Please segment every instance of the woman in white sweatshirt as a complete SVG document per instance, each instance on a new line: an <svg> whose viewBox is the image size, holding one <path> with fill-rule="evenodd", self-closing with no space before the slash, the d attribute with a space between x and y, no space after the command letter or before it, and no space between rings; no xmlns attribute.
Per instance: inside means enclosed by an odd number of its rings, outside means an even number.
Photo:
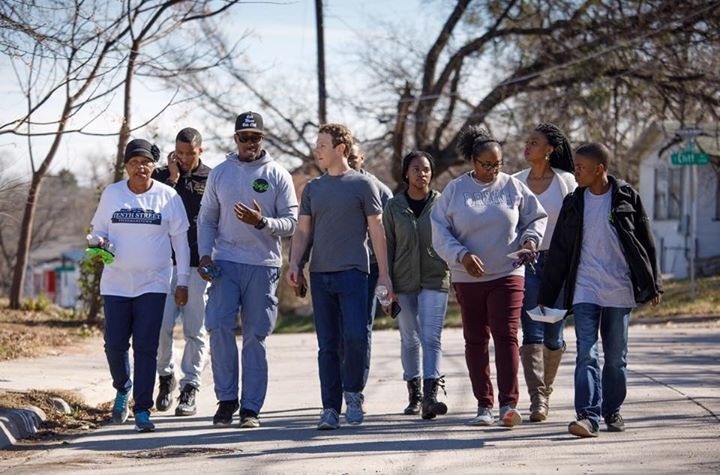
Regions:
<svg viewBox="0 0 720 475"><path fill-rule="evenodd" d="M474 394L478 403L477 416L469 422L473 425L491 425L496 421L492 409L494 401L488 351L490 334L494 340L501 425L511 427L521 423L522 419L517 409L519 393L517 376L519 361L517 332L519 327L524 288L524 268L515 266L508 254L524 249L534 252L542 240L547 221L546 214L536 197L520 180L500 171L502 164L502 149L500 143L481 127L473 126L461 131L458 150L473 165L473 169L450 182L443 191L431 214L434 250L449 264L453 284L461 310L466 359Z"/></svg>

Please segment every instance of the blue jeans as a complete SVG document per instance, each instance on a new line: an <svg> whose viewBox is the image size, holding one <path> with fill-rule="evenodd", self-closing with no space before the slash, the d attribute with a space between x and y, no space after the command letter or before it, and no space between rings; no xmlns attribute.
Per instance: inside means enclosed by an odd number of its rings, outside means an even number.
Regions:
<svg viewBox="0 0 720 475"><path fill-rule="evenodd" d="M448 293L436 290L423 289L418 292L397 294L401 311L397 318L401 339L401 359L403 370L403 379L407 381L421 377L425 379L438 379L441 375L440 366L442 354L441 347L441 336L446 314L448 298ZM420 350L422 346L422 368L420 364Z"/></svg>
<svg viewBox="0 0 720 475"><path fill-rule="evenodd" d="M527 311L534 308L538 305L539 290L543 274L547 251L541 251L538 256L538 262L534 265L535 272L528 266L525 267L525 289L521 319L523 336L522 341L522 345L537 344L544 344L549 350L558 350L564 346L563 333L565 320L550 324L533 320L528 315ZM562 292L556 303L564 301Z"/></svg>
<svg viewBox="0 0 720 475"><path fill-rule="evenodd" d="M377 309L378 301L375 295L375 288L377 285L379 274L379 270L377 262L370 262L370 272L368 278L368 308L369 312L367 324L368 326L368 340L366 362L366 366L363 378L363 387L367 382L371 360L372 330Z"/></svg>
<svg viewBox="0 0 720 475"><path fill-rule="evenodd" d="M310 272L310 280L316 333L319 347L318 358L319 373L323 408L331 408L341 413L343 391L360 392L364 389L368 340L368 327L367 322L369 313L367 308L368 296L368 274L359 270L353 269L344 271L324 273Z"/></svg>
<svg viewBox="0 0 720 475"><path fill-rule="evenodd" d="M587 418L597 429L601 419L619 410L626 396L627 386L627 377L626 373L628 330L632 308L602 307L594 304L580 303L573 306L577 344L577 355L575 373L575 408L578 419ZM598 351L598 330L602 341L604 362L601 374Z"/></svg>
<svg viewBox="0 0 720 475"><path fill-rule="evenodd" d="M151 409L153 405L153 392L155 381L157 349L166 295L162 293L148 293L133 297L104 295L105 328L104 332L105 352L113 382L113 386L118 392L126 393L133 389L133 413ZM131 337L133 349L133 378L130 377L129 350Z"/></svg>
<svg viewBox="0 0 720 475"><path fill-rule="evenodd" d="M197 267L191 267L188 285L188 303L184 306L179 306L175 303L174 294L176 286L177 268L173 268L173 275L171 283L171 290L166 300L159 342L157 362L157 371L160 376L169 376L175 374L175 361L173 347L173 333L176 322L179 316L181 318L185 345L181 361L181 368L183 375L179 382L181 390L187 383L199 389L201 382L201 376L207 354L207 333L204 326L207 282L202 279L197 271Z"/></svg>
<svg viewBox="0 0 720 475"><path fill-rule="evenodd" d="M268 382L268 368L266 348L266 339L272 332L276 323L278 299L276 293L280 272L278 267L258 266L219 260L214 262L221 269L221 276L213 281L208 290L208 302L206 308L206 327L210 335L210 343L211 359L216 398L220 401L237 400L239 379L238 349L236 339L237 316L239 310L242 330L242 382L240 394L240 407L259 414L266 397Z"/></svg>

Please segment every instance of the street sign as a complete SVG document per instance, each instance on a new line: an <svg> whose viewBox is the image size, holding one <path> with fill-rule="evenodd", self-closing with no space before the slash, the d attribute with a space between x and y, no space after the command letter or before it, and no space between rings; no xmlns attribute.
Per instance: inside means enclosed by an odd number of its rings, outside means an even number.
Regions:
<svg viewBox="0 0 720 475"><path fill-rule="evenodd" d="M705 165L709 163L709 155L697 149L693 140L689 140L682 151L675 152L671 154L671 163L674 165Z"/></svg>
<svg viewBox="0 0 720 475"><path fill-rule="evenodd" d="M707 153L696 151L690 152L684 151L679 152L671 153L671 163L674 165L705 165L709 163L709 157Z"/></svg>

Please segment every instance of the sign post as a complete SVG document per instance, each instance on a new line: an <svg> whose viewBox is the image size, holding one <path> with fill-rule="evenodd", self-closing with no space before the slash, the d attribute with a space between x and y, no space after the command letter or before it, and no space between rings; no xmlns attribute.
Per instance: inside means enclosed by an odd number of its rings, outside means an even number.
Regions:
<svg viewBox="0 0 720 475"><path fill-rule="evenodd" d="M696 228L697 212L696 208L697 196L697 168L693 165L705 165L709 163L709 155L697 149L695 138L705 132L701 129L696 127L677 129L676 134L688 140L683 150L675 152L671 154L671 164L679 166L692 166L689 176L690 180L691 207L690 211L689 236L690 242L688 247L689 259L689 271L691 287L691 298L694 302L696 298L695 265L696 243Z"/></svg>

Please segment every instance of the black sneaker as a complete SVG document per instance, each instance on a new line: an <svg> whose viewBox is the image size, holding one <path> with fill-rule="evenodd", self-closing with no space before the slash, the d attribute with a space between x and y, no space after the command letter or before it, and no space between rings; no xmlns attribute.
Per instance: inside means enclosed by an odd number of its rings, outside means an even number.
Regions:
<svg viewBox="0 0 720 475"><path fill-rule="evenodd" d="M238 400L236 398L235 400L225 401L219 401L218 406L216 413L213 418L213 424L217 426L228 425L232 424L232 418L234 414L239 408Z"/></svg>
<svg viewBox="0 0 720 475"><path fill-rule="evenodd" d="M240 409L240 428L256 428L260 427L259 417L257 413L253 411L245 409Z"/></svg>
<svg viewBox="0 0 720 475"><path fill-rule="evenodd" d="M185 384L180 394L178 404L175 411L175 416L191 416L196 414L196 396L197 388L190 384Z"/></svg>
<svg viewBox="0 0 720 475"><path fill-rule="evenodd" d="M159 376L159 393L156 399L155 406L158 411L163 412L168 410L172 403L172 393L177 386L177 382L173 374L166 376Z"/></svg>
<svg viewBox="0 0 720 475"><path fill-rule="evenodd" d="M625 424L623 419L619 412L615 412L605 417L605 424L606 422L608 432L625 432Z"/></svg>

